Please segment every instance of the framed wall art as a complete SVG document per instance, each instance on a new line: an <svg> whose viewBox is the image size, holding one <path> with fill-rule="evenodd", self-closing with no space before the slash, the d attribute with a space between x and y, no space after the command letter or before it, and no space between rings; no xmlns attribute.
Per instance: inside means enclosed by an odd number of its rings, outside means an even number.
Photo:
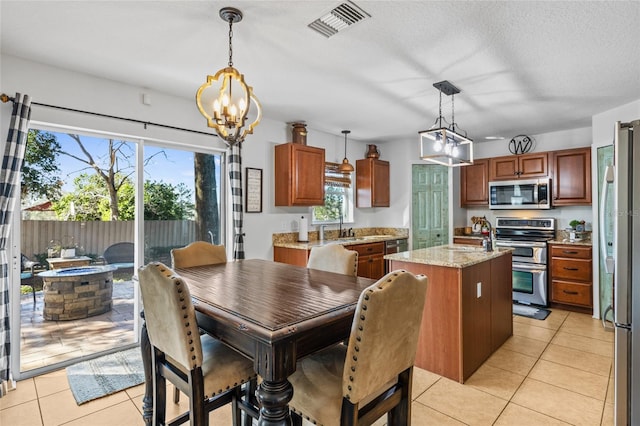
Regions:
<svg viewBox="0 0 640 426"><path fill-rule="evenodd" d="M245 213L262 213L262 169L246 167L245 170Z"/></svg>

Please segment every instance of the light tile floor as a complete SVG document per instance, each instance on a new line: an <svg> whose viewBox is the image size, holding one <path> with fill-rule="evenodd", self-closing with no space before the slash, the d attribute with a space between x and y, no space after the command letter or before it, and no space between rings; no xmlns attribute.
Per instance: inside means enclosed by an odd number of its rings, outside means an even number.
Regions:
<svg viewBox="0 0 640 426"><path fill-rule="evenodd" d="M421 369L415 369L412 412L413 426L435 425L613 425L613 334L603 330L600 322L586 315L554 310L545 322L514 316L514 335L463 385ZM77 407L69 389L64 369L19 382L17 390L0 399L0 425L142 425L141 409L143 389L142 385ZM228 406L213 413L211 419L214 424L231 424ZM184 396L179 407L168 401L171 416L186 408ZM376 422L376 426L384 426L384 419ZM173 395L171 390L167 392L168 399Z"/></svg>

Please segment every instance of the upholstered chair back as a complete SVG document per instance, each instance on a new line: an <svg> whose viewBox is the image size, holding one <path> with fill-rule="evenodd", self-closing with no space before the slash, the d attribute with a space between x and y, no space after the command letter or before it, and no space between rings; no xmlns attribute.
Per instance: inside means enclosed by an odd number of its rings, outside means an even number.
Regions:
<svg viewBox="0 0 640 426"><path fill-rule="evenodd" d="M423 311L426 297L427 277L422 275L417 276L405 271L399 270L390 273L363 291L358 302L349 340L343 375L343 396L355 405L367 396L373 394L390 381L395 379L399 373L413 366L415 358Z"/></svg>
<svg viewBox="0 0 640 426"><path fill-rule="evenodd" d="M222 245L214 245L204 241L195 241L185 247L171 250L172 268L185 268L209 265L223 263L227 262L226 248Z"/></svg>
<svg viewBox="0 0 640 426"><path fill-rule="evenodd" d="M189 289L182 279L163 263L155 262L139 269L139 282L143 301L146 325L151 344L170 357L185 370L189 371L201 365L203 357L200 337Z"/></svg>
<svg viewBox="0 0 640 426"><path fill-rule="evenodd" d="M336 244L330 244L325 246L312 247L307 264L308 268L328 271L348 275L357 276L358 252L345 249L342 245Z"/></svg>

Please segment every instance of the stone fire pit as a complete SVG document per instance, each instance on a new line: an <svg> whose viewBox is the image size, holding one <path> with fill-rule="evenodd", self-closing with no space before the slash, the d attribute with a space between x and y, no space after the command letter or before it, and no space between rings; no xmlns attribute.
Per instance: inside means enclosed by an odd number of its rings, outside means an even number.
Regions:
<svg viewBox="0 0 640 426"><path fill-rule="evenodd" d="M45 320L72 320L85 318L111 311L112 305L113 271L118 268L110 265L91 266L51 270L38 274L43 280L44 307L43 316Z"/></svg>

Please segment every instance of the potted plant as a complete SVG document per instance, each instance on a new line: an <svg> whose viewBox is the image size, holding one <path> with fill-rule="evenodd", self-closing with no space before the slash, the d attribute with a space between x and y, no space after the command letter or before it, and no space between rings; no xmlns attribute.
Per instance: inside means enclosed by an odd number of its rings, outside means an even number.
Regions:
<svg viewBox="0 0 640 426"><path fill-rule="evenodd" d="M573 230L575 230L578 232L583 232L584 230L585 221L583 220L572 220L569 224Z"/></svg>

